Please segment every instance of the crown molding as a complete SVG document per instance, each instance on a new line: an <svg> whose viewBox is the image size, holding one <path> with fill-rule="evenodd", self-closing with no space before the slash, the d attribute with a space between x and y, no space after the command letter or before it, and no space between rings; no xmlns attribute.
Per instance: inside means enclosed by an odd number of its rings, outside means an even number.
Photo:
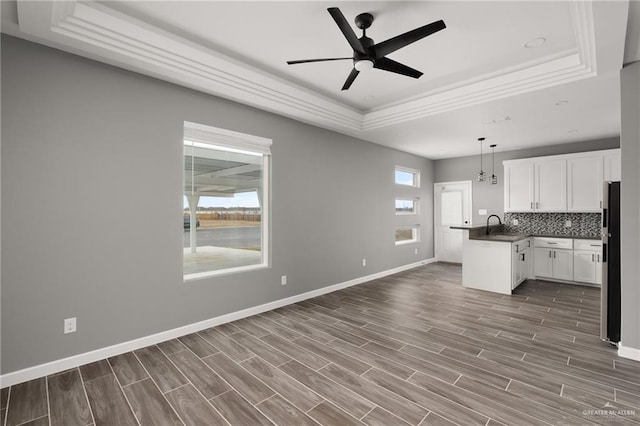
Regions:
<svg viewBox="0 0 640 426"><path fill-rule="evenodd" d="M349 133L358 133L361 129L362 113L279 78L275 77L214 51L91 1L60 1L36 2L28 1L18 1L18 15L20 31L57 47L138 72L228 99L325 127Z"/></svg>
<svg viewBox="0 0 640 426"><path fill-rule="evenodd" d="M596 58L593 10L591 1L573 0L570 4L572 21L576 42L576 48L551 57L484 75L427 93L403 102L385 106L369 112L362 112L236 60L92 1L56 0L41 2L18 0L18 15L20 31L62 49L201 91L322 127L357 136L365 132L448 111L557 85L596 75Z"/></svg>
<svg viewBox="0 0 640 426"><path fill-rule="evenodd" d="M483 75L472 80L463 81L447 87L442 88L435 92L423 94L419 98L407 101L400 104L390 105L364 115L363 130L371 130L431 115L550 87L589 77L596 76L595 41L592 5L590 1L574 1L570 3L572 21L577 47L571 50L533 62L502 70L496 73Z"/></svg>

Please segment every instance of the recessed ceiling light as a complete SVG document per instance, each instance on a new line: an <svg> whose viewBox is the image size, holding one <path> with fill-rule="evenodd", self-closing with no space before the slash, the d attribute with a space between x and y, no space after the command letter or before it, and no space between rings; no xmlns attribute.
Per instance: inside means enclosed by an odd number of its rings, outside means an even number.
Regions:
<svg viewBox="0 0 640 426"><path fill-rule="evenodd" d="M510 121L512 117L508 116L503 116L505 117L500 117L495 119L482 122L482 124L488 125L491 124L495 124L506 121Z"/></svg>
<svg viewBox="0 0 640 426"><path fill-rule="evenodd" d="M546 41L546 38L542 37L540 37L531 40L524 44L525 49L526 48L534 48L542 46Z"/></svg>
<svg viewBox="0 0 640 426"><path fill-rule="evenodd" d="M566 100L560 100L555 103L556 106L563 106L568 104L569 102Z"/></svg>

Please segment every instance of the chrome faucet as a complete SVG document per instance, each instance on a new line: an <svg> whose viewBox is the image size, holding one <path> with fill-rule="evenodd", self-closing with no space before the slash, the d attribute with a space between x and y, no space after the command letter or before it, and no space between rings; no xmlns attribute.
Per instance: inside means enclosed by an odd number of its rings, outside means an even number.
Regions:
<svg viewBox="0 0 640 426"><path fill-rule="evenodd" d="M489 235L489 221L491 217L495 217L498 219L499 223L499 225L503 225L502 224L500 217L497 215L493 214L489 216L488 216L487 220L486 231L486 235Z"/></svg>

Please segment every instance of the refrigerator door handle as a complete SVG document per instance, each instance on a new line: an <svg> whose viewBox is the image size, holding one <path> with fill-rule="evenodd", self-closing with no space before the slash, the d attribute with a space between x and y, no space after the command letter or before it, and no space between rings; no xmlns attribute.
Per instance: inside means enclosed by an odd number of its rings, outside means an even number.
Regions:
<svg viewBox="0 0 640 426"><path fill-rule="evenodd" d="M607 256L608 248L606 243L603 243L602 261L604 263L608 262L607 261Z"/></svg>

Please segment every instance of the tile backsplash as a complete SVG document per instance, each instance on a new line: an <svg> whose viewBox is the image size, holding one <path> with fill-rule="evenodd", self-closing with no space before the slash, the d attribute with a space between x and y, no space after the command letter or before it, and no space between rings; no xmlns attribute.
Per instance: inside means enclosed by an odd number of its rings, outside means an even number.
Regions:
<svg viewBox="0 0 640 426"><path fill-rule="evenodd" d="M508 232L520 232L525 234L588 237L599 239L601 234L601 213L504 213L504 226ZM571 227L565 227L567 220L571 221ZM518 219L518 225L513 225L513 219Z"/></svg>

